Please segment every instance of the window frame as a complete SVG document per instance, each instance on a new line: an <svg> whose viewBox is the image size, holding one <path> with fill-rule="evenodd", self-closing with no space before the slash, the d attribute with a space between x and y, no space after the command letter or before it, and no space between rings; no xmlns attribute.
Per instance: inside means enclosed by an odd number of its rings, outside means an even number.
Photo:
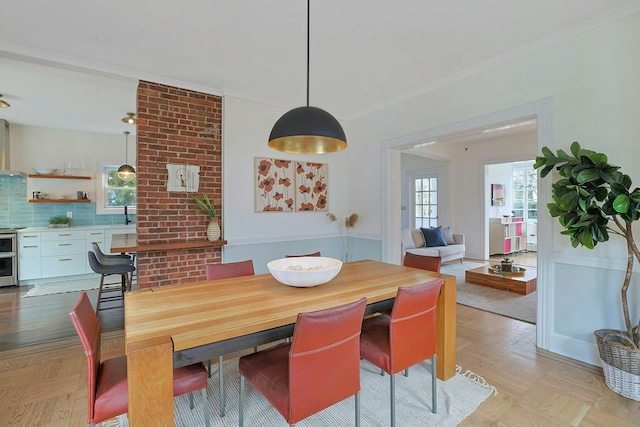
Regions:
<svg viewBox="0 0 640 427"><path fill-rule="evenodd" d="M441 184L437 173L424 173L411 176L411 190L412 188L411 197L411 228L424 227L437 227L439 222L439 206L440 202L439 197L440 186ZM429 191L428 194L435 193L435 204L428 203L426 206L435 206L437 213L435 217L425 217L430 218L436 222L433 226L431 223L425 225L423 220L421 225L418 227L417 220L416 211L418 204L416 203L417 195L416 180L435 179L436 181L436 191ZM425 206L423 202L420 206ZM423 194L426 192L422 191L420 192ZM419 218L425 218L424 216Z"/></svg>
<svg viewBox="0 0 640 427"><path fill-rule="evenodd" d="M96 194L96 215L104 215L123 214L123 207L107 207L106 205L108 186L108 172L112 170L117 170L120 165L104 164L100 164L99 187L97 185ZM137 203L136 206L128 206L128 213L133 215L137 214ZM136 200L137 198L137 186L132 188L136 189Z"/></svg>

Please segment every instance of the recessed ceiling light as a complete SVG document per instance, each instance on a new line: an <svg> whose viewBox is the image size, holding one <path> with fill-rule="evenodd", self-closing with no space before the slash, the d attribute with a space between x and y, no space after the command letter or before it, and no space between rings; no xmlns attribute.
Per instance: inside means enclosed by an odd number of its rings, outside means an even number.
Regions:
<svg viewBox="0 0 640 427"><path fill-rule="evenodd" d="M505 130L536 123L536 119L530 119L532 120L527 120L522 122L510 124L498 127L483 130L482 133L488 133L492 132Z"/></svg>
<svg viewBox="0 0 640 427"><path fill-rule="evenodd" d="M428 141L415 144L414 145L413 147L416 148L432 145L436 143L438 141L436 140L432 140Z"/></svg>

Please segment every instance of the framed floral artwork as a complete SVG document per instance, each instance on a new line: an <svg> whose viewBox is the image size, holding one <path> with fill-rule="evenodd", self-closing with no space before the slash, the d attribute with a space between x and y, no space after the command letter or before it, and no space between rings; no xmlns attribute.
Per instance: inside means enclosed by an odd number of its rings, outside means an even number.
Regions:
<svg viewBox="0 0 640 427"><path fill-rule="evenodd" d="M267 158L254 158L255 182L255 212L289 212L322 211L328 210L328 165L320 163Z"/></svg>
<svg viewBox="0 0 640 427"><path fill-rule="evenodd" d="M296 161L296 187L295 210L299 212L302 211L324 211L328 210L328 199L327 195L328 177L328 165L320 163L310 162Z"/></svg>
<svg viewBox="0 0 640 427"><path fill-rule="evenodd" d="M286 160L267 158L255 158L254 161L256 175L255 185L255 212L294 212L294 207L295 188L294 184L295 176L294 161Z"/></svg>

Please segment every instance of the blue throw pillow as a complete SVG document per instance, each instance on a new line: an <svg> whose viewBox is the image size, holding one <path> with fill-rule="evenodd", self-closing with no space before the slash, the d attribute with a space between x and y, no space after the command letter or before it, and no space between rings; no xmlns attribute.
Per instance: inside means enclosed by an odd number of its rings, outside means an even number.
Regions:
<svg viewBox="0 0 640 427"><path fill-rule="evenodd" d="M425 238L426 243L426 247L448 246L444 238L442 231L442 227L438 227L436 228L420 228Z"/></svg>

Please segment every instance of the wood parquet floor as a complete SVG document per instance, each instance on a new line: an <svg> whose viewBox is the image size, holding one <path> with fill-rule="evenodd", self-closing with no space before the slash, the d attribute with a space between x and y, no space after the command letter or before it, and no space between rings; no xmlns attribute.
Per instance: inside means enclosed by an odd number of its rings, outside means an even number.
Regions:
<svg viewBox="0 0 640 427"><path fill-rule="evenodd" d="M457 305L458 363L464 370L472 370L498 389L499 395L490 397L472 414L459 425L463 427L492 426L542 426L623 427L640 425L640 403L617 395L605 386L600 368L553 354L535 347L535 325L530 324L472 308ZM70 337L65 337L62 319L68 319L69 301L75 302L78 294L66 298L42 300L42 310L34 310L46 318L55 317L61 320L52 323L58 338L52 339L46 328L33 327L38 317L32 313L27 323L14 320L11 327L12 342L24 343L42 340L42 344L7 346L0 351L0 426L48 427L85 426L87 405L86 396L86 363L84 353L73 329ZM7 318L20 318L22 310L33 310L33 301L26 307L12 299L9 291L1 290L0 295L0 337L4 337ZM124 353L122 328L103 333L103 358L113 357Z"/></svg>

